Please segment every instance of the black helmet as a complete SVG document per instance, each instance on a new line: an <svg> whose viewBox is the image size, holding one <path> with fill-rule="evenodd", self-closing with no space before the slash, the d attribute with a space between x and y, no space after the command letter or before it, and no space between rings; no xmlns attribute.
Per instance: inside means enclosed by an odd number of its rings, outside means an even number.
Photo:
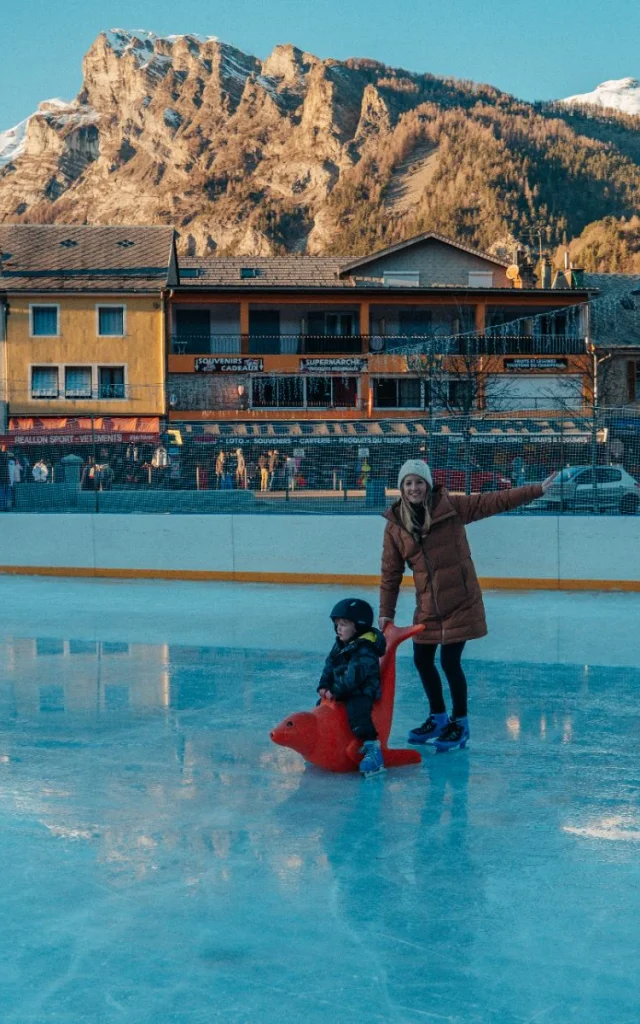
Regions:
<svg viewBox="0 0 640 1024"><path fill-rule="evenodd" d="M371 628L373 624L374 612L372 607L364 600L352 598L353 599L344 599L340 601L335 605L330 614L330 618L335 621L338 618L343 618L353 622L357 628L359 634Z"/></svg>

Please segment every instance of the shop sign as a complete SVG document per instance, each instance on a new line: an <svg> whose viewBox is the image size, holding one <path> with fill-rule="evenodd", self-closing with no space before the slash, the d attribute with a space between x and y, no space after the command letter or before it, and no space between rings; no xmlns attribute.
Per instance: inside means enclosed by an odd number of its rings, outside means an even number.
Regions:
<svg viewBox="0 0 640 1024"><path fill-rule="evenodd" d="M299 366L301 372L316 373L359 373L367 370L367 358L348 358L301 358Z"/></svg>
<svg viewBox="0 0 640 1024"><path fill-rule="evenodd" d="M43 446L56 446L99 443L104 444L124 443L149 444L157 444L159 440L159 433L113 432L104 432L97 431L82 433L78 432L60 433L51 432L43 433L19 433L1 436L0 443L6 446L21 447L34 445Z"/></svg>
<svg viewBox="0 0 640 1024"><path fill-rule="evenodd" d="M518 372L544 371L565 371L568 367L568 360L565 358L504 358L504 367L505 371Z"/></svg>
<svg viewBox="0 0 640 1024"><path fill-rule="evenodd" d="M215 373L239 373L262 372L264 368L264 360L261 358L229 357L197 357L194 361L194 368L195 372Z"/></svg>

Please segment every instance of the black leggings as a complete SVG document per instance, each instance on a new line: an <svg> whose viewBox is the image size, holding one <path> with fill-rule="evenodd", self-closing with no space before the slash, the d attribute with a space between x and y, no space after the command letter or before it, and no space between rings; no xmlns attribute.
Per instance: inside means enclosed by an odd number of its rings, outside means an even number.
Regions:
<svg viewBox="0 0 640 1024"><path fill-rule="evenodd" d="M431 714L443 713L446 711L441 678L435 663L437 644L413 644L414 662L419 674L429 702ZM467 681L461 665L461 657L466 642L441 645L440 660L451 692L454 718L467 716Z"/></svg>

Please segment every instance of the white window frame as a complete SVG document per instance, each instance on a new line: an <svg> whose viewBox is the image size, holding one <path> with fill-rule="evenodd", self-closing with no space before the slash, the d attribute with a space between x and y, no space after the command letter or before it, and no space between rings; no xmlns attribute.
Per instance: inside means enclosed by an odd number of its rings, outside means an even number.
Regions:
<svg viewBox="0 0 640 1024"><path fill-rule="evenodd" d="M116 303L105 302L95 303L95 312L96 334L97 338L123 338L127 337L127 307L125 303L120 302ZM100 331L100 309L122 309L123 313L123 329L122 334L102 334Z"/></svg>
<svg viewBox="0 0 640 1024"><path fill-rule="evenodd" d="M38 303L29 303L29 334L30 338L49 338L61 336L60 309L60 304L53 302L40 302ZM55 334L35 334L33 329L34 325L34 320L33 311L40 308L56 308L56 324L57 330Z"/></svg>
<svg viewBox="0 0 640 1024"><path fill-rule="evenodd" d="M60 398L60 364L47 364L41 363L31 364L29 368L29 388L30 400L35 402L52 401L58 401ZM57 375L57 392L55 396L38 395L34 394L33 377L33 371L36 369L46 369L55 370Z"/></svg>

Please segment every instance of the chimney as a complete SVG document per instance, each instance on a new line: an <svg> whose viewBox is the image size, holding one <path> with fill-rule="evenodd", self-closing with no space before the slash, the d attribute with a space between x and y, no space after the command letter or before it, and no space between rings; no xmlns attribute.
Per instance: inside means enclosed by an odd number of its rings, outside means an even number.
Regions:
<svg viewBox="0 0 640 1024"><path fill-rule="evenodd" d="M552 266L548 256L545 255L541 262L541 272L540 287L543 289L551 289L552 283Z"/></svg>
<svg viewBox="0 0 640 1024"><path fill-rule="evenodd" d="M566 284L567 288L573 288L573 280L572 265L570 261L569 254L568 250L565 250L564 257L564 276L566 280Z"/></svg>

